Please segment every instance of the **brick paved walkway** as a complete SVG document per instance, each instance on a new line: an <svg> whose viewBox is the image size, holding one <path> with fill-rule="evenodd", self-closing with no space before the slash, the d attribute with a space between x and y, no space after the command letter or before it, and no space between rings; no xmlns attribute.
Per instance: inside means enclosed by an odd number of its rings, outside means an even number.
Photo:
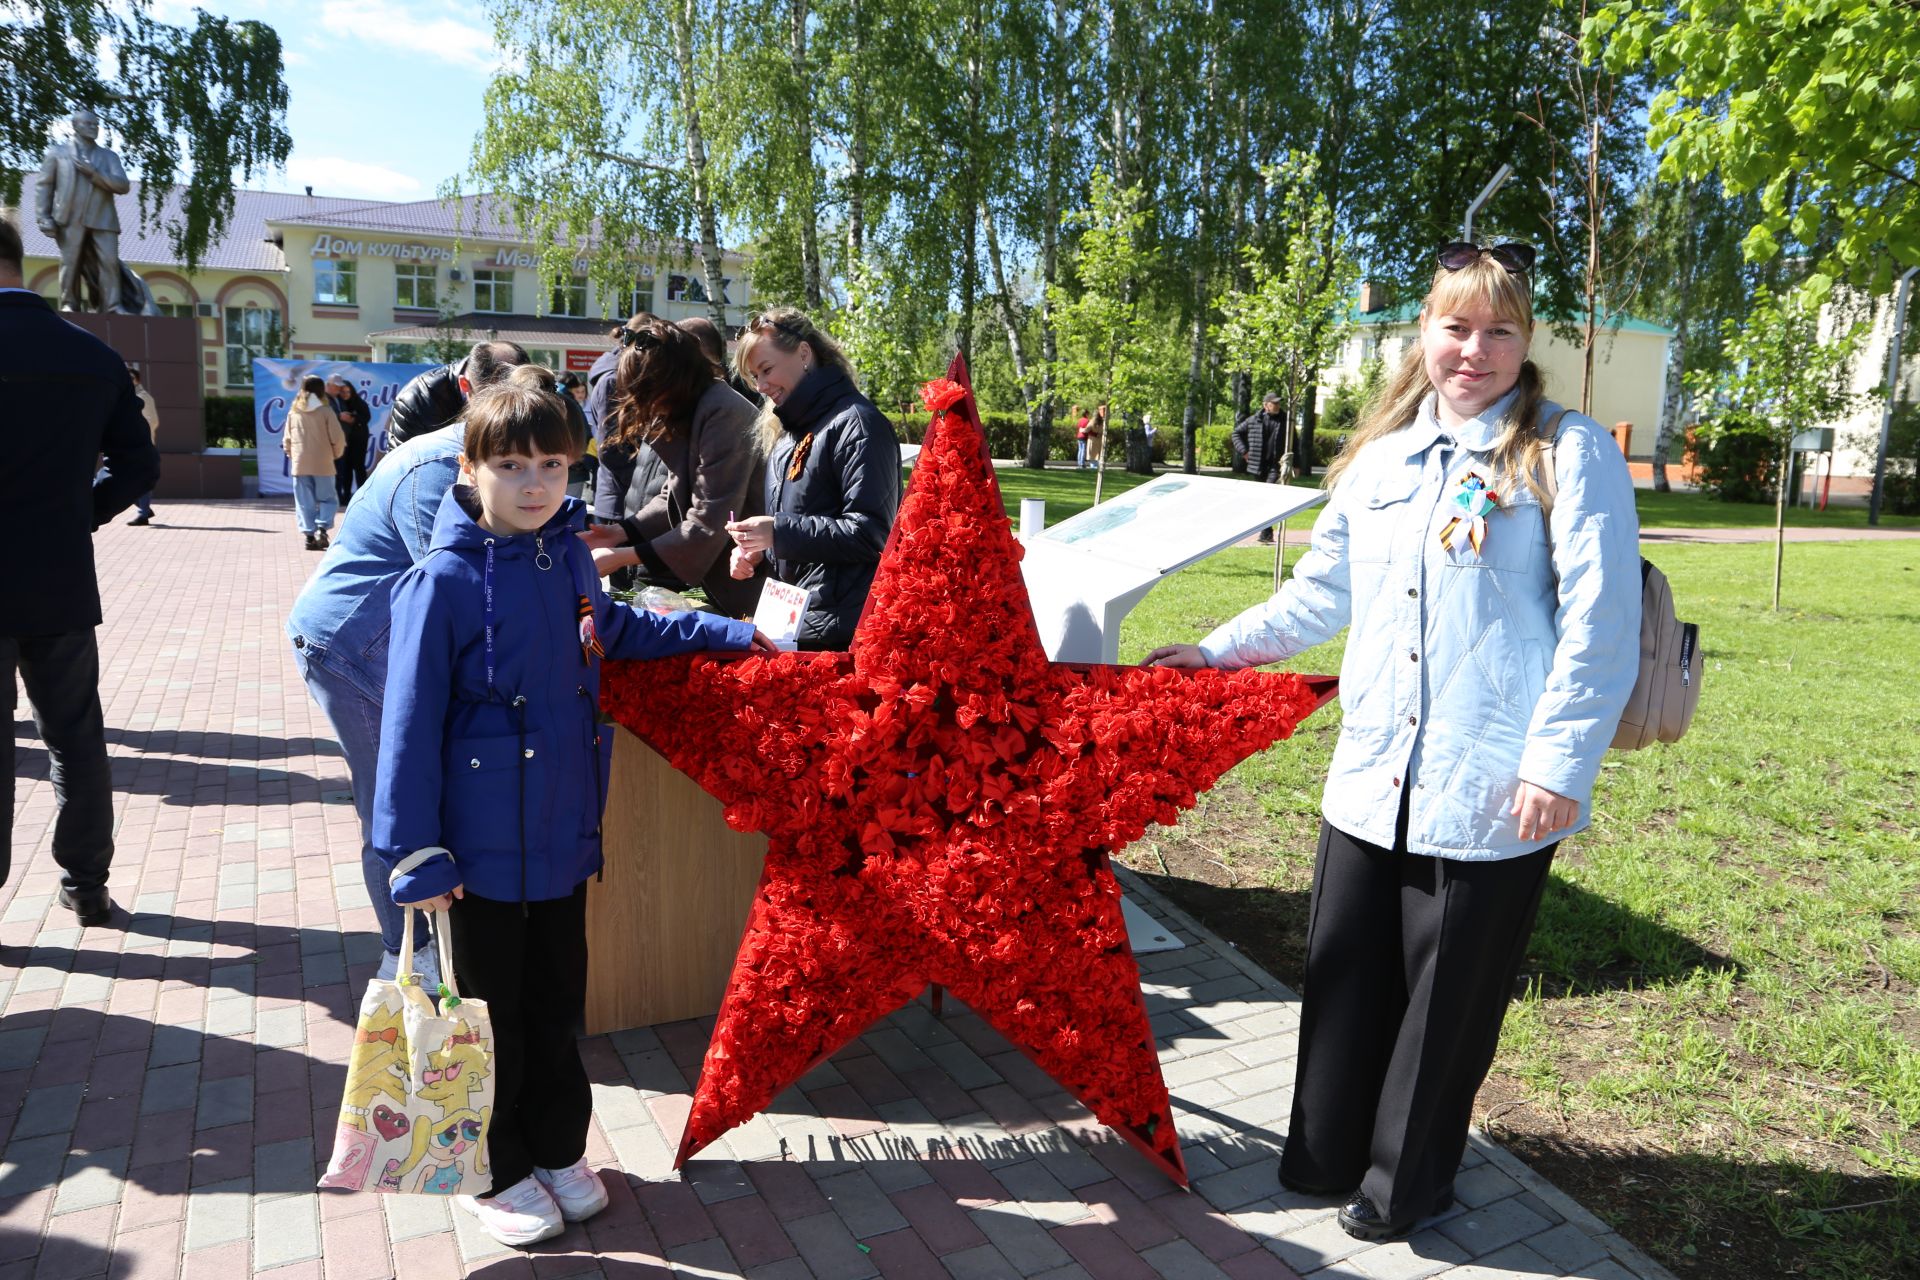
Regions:
<svg viewBox="0 0 1920 1280"><path fill-rule="evenodd" d="M1197 1195L1178 1192L970 1013L903 1009L676 1178L669 1167L707 1031L689 1022L585 1040L597 1108L589 1153L613 1192L609 1211L527 1257L501 1250L435 1199L315 1193L339 1097L355 1005L378 952L342 764L290 661L280 623L317 556L304 552L283 504L164 504L152 529L103 528L97 542L109 622L102 628L103 684L119 816L113 895L131 917L83 933L52 900L58 880L46 847L52 804L44 754L24 721L13 877L0 900L0 1277L328 1277L572 1276L931 1277L1357 1277L1363 1280L1566 1276L1652 1280L1666 1274L1507 1154L1477 1138L1457 1184L1461 1206L1405 1242L1364 1248L1337 1230L1330 1203L1283 1194L1275 1181L1296 1037L1295 996L1144 889L1135 894L1190 947L1143 958L1143 975Z"/></svg>

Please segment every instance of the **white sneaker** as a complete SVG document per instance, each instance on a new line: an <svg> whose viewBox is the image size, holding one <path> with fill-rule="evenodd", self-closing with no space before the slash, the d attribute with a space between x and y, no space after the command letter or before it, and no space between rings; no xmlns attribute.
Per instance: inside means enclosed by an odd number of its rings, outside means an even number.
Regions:
<svg viewBox="0 0 1920 1280"><path fill-rule="evenodd" d="M456 1196L456 1201L476 1218L487 1234L502 1244L512 1247L523 1247L558 1236L565 1230L560 1209L541 1182L530 1175L497 1195L488 1197Z"/></svg>
<svg viewBox="0 0 1920 1280"><path fill-rule="evenodd" d="M581 1222L593 1216L605 1208L609 1202L608 1194L600 1178L584 1157L571 1166L557 1170L535 1168L534 1177L549 1191L565 1222Z"/></svg>

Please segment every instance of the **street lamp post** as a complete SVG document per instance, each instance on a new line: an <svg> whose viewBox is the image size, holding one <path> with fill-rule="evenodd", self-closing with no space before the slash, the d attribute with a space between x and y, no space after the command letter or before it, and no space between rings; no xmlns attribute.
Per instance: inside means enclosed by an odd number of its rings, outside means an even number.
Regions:
<svg viewBox="0 0 1920 1280"><path fill-rule="evenodd" d="M1900 356L1910 286L1920 267L1911 267L1900 278L1894 307L1888 366L1888 388L1879 440L1869 512L1869 525L1877 525L1881 511L1887 456L1890 444L1891 423L1899 392Z"/></svg>
<svg viewBox="0 0 1920 1280"><path fill-rule="evenodd" d="M1513 173L1512 165L1503 163L1492 178L1468 206L1463 221L1462 240L1469 243L1474 243L1473 230L1474 219L1478 213Z"/></svg>

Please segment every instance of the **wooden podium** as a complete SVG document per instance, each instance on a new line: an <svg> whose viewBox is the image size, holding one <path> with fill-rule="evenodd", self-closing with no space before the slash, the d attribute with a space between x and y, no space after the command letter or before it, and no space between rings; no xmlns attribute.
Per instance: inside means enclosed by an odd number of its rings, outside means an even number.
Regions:
<svg viewBox="0 0 1920 1280"><path fill-rule="evenodd" d="M590 884L586 911L590 958L585 1030L590 1034L712 1015L719 1007L763 866L768 841L762 833L736 833L725 824L720 803L625 728L609 726L616 737L603 823L604 879Z"/></svg>

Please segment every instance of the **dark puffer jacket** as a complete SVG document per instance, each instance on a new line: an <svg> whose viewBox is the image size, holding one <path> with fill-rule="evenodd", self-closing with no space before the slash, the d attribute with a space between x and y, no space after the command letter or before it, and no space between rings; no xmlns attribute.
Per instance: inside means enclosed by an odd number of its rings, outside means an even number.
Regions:
<svg viewBox="0 0 1920 1280"><path fill-rule="evenodd" d="M818 364L775 411L783 429L766 463L766 511L774 516L773 557L774 577L812 592L799 637L801 649L843 650L849 647L901 500L900 446L892 425L840 369ZM796 478L788 479L797 451L811 436Z"/></svg>
<svg viewBox="0 0 1920 1280"><path fill-rule="evenodd" d="M422 373L408 382L397 395L388 420L387 448L392 449L410 438L436 430L453 421L464 410L465 399L458 384L466 366L463 360Z"/></svg>

